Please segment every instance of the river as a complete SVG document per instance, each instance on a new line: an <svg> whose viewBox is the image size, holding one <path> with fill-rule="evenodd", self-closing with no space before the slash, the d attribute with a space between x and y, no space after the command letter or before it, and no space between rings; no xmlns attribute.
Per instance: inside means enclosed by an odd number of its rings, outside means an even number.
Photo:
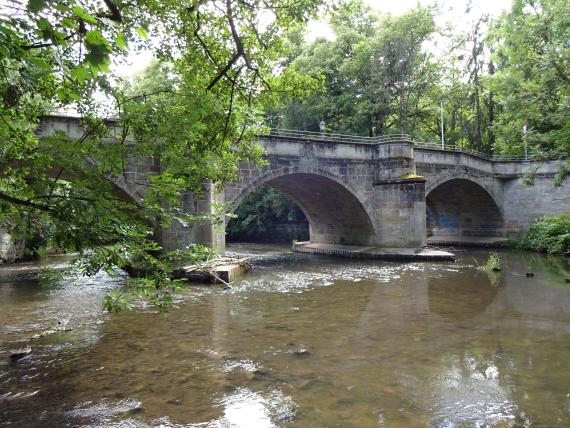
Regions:
<svg viewBox="0 0 570 428"><path fill-rule="evenodd" d="M121 280L101 276L68 279L49 289L42 288L27 264L0 267L0 426L31 427L403 427L471 427L570 426L570 283L570 264L560 259L529 253L501 252L503 271L494 275L475 269L489 253L481 250L458 251L456 263L397 263L352 260L292 253L282 246L235 245L229 250L253 257L253 272L227 290L211 286L195 286L177 296L176 305L165 316L142 304L130 312L110 314L101 311L104 293L121 285ZM30 344L34 352L16 363L9 360L7 351ZM74 329L30 340L26 338L59 324ZM52 258L49 263L63 263L64 259Z"/></svg>

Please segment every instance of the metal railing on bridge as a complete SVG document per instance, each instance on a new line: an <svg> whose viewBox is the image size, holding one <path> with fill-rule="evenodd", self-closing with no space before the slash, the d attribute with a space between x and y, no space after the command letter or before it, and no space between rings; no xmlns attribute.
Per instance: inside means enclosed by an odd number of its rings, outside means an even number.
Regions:
<svg viewBox="0 0 570 428"><path fill-rule="evenodd" d="M371 144L397 142L411 142L412 140L410 135L406 134L395 134L373 137L322 132L301 131L285 129L280 129L272 128L268 136L273 136L285 138L293 138L331 142L360 143Z"/></svg>
<svg viewBox="0 0 570 428"><path fill-rule="evenodd" d="M565 156L546 156L542 155L538 157L531 153L526 156L520 155L490 154L452 144L447 144L442 148L441 143L418 141L414 141L410 135L406 134L394 134L372 137L322 132L301 131L285 129L277 129L275 128L270 130L269 136L288 138L304 139L314 141L371 144L398 142L412 142L417 149L424 149L442 152L461 153L492 161L533 161L562 159Z"/></svg>
<svg viewBox="0 0 570 428"><path fill-rule="evenodd" d="M493 154L485 153L471 149L461 147L451 144L445 145L443 149L440 143L435 143L415 141L413 143L416 148L444 152L463 153L488 160L499 161L519 161L530 160L532 159L529 155L526 159L524 155L515 155Z"/></svg>

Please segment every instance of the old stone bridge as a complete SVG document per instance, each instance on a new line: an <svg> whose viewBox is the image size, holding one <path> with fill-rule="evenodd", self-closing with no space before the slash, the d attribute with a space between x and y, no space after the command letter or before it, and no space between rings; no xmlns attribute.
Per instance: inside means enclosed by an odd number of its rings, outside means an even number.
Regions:
<svg viewBox="0 0 570 428"><path fill-rule="evenodd" d="M551 182L559 164L555 161L537 163L521 160L496 160L460 151L449 151L415 145L405 135L377 139L323 134L276 131L259 139L266 152L267 165L260 169L248 164L240 165L239 179L226 185L222 192L215 192L212 185L205 185L204 197L198 200L190 194L183 195L183 208L189 212L212 212L212 202L228 203L235 209L251 191L263 185L278 189L300 206L310 223L310 241L314 243L392 247L417 247L426 243L426 239L462 239L503 237L523 230L540 216L570 211L570 182L555 188ZM165 248L179 248L196 241L224 250L225 237L213 225L196 225L188 227L177 226L162 232L161 241ZM152 162L130 164L124 177L114 182L133 198L144 194L144 183L153 169ZM81 135L82 129L77 119L53 116L45 120L40 129L41 135L49 135L56 129L65 130L71 137ZM531 169L536 169L534 185L527 187L520 183L520 176Z"/></svg>
<svg viewBox="0 0 570 428"><path fill-rule="evenodd" d="M266 152L267 165L262 170L246 164L240 165L240 179L226 185L221 195L209 191L209 199L228 203L235 209L252 190L264 184L279 190L300 206L309 221L310 241L320 243L390 247L417 247L425 244L428 236L432 242L477 242L478 238L496 238L512 235L525 229L538 217L570 211L570 183L555 188L551 182L560 164L556 161L537 163L521 160L495 160L459 151L444 151L431 147L419 147L404 137L386 138L379 141L367 141L316 134L286 132L262 137L260 141ZM182 243L194 239L223 249L225 237L208 226L192 231L172 230L164 236L169 246L175 246L182 236ZM194 201L190 198L186 209L195 210L208 209L208 201ZM520 180L522 174L534 170L534 186L524 186Z"/></svg>

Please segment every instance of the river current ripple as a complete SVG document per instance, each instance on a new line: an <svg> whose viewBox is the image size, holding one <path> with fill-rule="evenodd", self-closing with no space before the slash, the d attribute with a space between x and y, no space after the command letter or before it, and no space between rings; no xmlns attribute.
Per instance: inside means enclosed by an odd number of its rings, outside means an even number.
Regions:
<svg viewBox="0 0 570 428"><path fill-rule="evenodd" d="M122 285L122 280L101 274L91 278L68 278L49 290L41 287L33 264L0 266L0 426L45 427L424 427L487 427L570 426L570 284L570 265L564 260L531 253L501 252L503 271L495 274L476 269L489 254L485 251L458 251L456 263L399 263L360 261L292 253L286 247L238 243L228 250L253 258L253 272L227 289L197 284L176 297L176 306L163 316L142 304L130 312L109 315L101 310L102 298L107 292ZM18 362L9 361L9 350L31 345L33 353ZM43 331L64 327L65 331L32 338ZM66 260L53 258L46 262L57 265Z"/></svg>

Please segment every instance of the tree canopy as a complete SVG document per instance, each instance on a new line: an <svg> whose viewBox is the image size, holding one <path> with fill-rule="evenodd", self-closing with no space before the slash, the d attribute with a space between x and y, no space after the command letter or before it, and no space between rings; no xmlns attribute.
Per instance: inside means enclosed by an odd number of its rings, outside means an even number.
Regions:
<svg viewBox="0 0 570 428"><path fill-rule="evenodd" d="M318 124L322 118L330 131L364 135L376 135L401 132L411 134L415 140L436 141L440 138L440 113L443 108L443 122L446 143L490 153L524 154L525 144L536 158L567 154L569 150L568 113L569 23L566 11L568 5L566 0L514 0L511 9L495 19L485 14L475 18L469 28L453 29L438 27L434 19L438 12L436 8L419 6L398 17L380 14L358 0L346 0L329 15L329 22L334 34L333 39L320 38L309 43L298 37L291 40L298 45L287 62L297 69L324 78L321 91L304 100L290 99L270 116L273 126L318 131ZM529 130L523 139L523 124Z"/></svg>
<svg viewBox="0 0 570 428"><path fill-rule="evenodd" d="M188 190L199 192L199 184L206 179L221 183L234 177L238 160L258 161L261 153L255 138L263 124L262 108L290 92L300 94L299 88L311 87L311 79L289 71L281 72L275 67L283 49L282 33L307 21L321 2L310 0L243 1L217 0L183 2L150 0L86 2L75 1L11 0L2 6L0 24L0 143L0 221L13 232L31 236L34 225L49 222L50 243L67 251L78 251L82 256L76 264L84 274L137 264L150 274L133 284L137 290L160 306L168 303L172 286L169 276L173 254L165 254L151 237L155 230L181 218L179 195ZM160 166L149 180L146 192L131 199L119 198L109 178L123 175L127 157L156 158ZM142 47L152 50L161 63L127 88L110 73L111 63ZM40 140L34 131L42 116L58 109L67 109L79 113L86 132L75 140L60 131ZM111 117L122 134L111 138L106 121ZM119 296L108 304L121 303Z"/></svg>
<svg viewBox="0 0 570 428"><path fill-rule="evenodd" d="M316 126L322 118L333 131L372 136L392 132L421 133L422 120L432 115L430 106L425 104L425 95L437 87L440 71L432 55L422 47L436 31L432 8L417 8L399 17L380 16L359 2L343 3L329 18L335 36L334 40L319 39L306 45L291 63L295 68L305 73L313 73L324 77L324 90L305 100L290 100L280 115L279 125L287 128L317 130Z"/></svg>

